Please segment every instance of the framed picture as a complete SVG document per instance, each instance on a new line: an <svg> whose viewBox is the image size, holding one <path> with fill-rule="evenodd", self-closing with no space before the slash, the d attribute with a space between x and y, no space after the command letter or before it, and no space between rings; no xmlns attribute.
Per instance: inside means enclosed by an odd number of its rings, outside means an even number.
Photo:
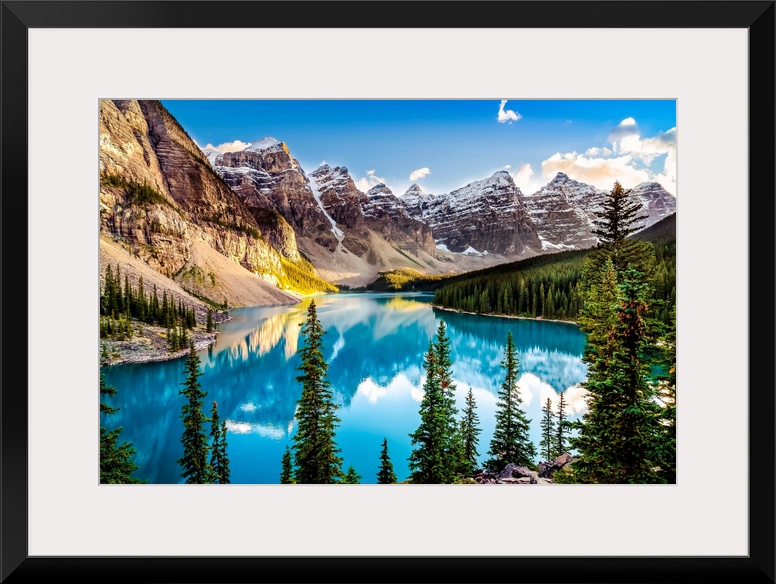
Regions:
<svg viewBox="0 0 776 584"><path fill-rule="evenodd" d="M451 3L129 2L2 2L2 166L6 336L2 418L2 582L35 582L70 576L80 581L239 582L257 581L414 581L464 582L492 580L574 582L774 582L773 416L774 116L774 2L455 2ZM224 487L179 484L168 476L145 485L100 484L96 360L101 348L98 285L103 289L97 193L120 191L152 199L169 186L134 183L104 166L106 108L173 116L184 130L203 136L190 124L221 99L283 104L282 115L323 143L349 140L367 149L367 119L398 124L386 104L490 103L495 127L512 131L529 152L543 137L526 129L516 103L573 101L601 107L629 137L637 120L612 105L669 102L674 106L672 151L655 150L659 135L640 135L640 162L667 154L676 158L673 174L662 173L676 199L677 411L677 473L674 484L571 484L529 488L433 484L397 486L273 485L276 472L239 470L254 479ZM612 138L601 134L589 151L544 153L523 172L500 171L531 191L542 188L537 174L605 163L630 168L636 150L622 149L604 160L592 151ZM277 147L278 141L207 150L204 138L188 156L205 159L233 189L241 152ZM324 118L311 101L335 107L350 103L354 128L322 132ZM477 244L454 235L432 242L440 254L485 257ZM362 164L351 172L362 190L380 187L380 173ZM443 166L418 164L410 175L417 184ZM322 164L312 175L319 200L330 167ZM127 398L151 417L153 405L137 392ZM331 214L331 245L344 244ZM489 150L472 140L466 160ZM149 434L146 452L169 438ZM145 389L171 390L158 376ZM242 400L238 405L247 413L265 405ZM362 389L374 398L383 388L378 384ZM342 375L359 365L348 355ZM583 126L588 117L565 120ZM451 120L465 115L450 108Z"/></svg>

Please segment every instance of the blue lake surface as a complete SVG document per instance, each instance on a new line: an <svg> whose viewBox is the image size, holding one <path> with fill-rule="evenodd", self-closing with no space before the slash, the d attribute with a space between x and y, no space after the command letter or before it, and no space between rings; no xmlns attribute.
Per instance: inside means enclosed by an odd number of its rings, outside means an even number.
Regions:
<svg viewBox="0 0 776 584"><path fill-rule="evenodd" d="M389 454L400 482L408 476L407 460L412 449L409 435L417 428L424 375L423 357L441 319L448 325L458 408L462 409L468 388L472 387L480 421L479 461L485 460L493 431L498 391L503 379L502 360L508 331L512 331L518 351L521 395L531 424L532 437L538 451L541 408L548 396L556 402L559 392L566 392L571 420L584 410L583 390L576 385L585 380L587 369L581 358L585 340L575 324L470 315L436 309L430 305L432 295L417 294L346 294L315 297L319 318L324 328L324 354L329 364L328 376L342 418L335 437L346 469L351 465L362 475L361 483L375 483L383 439L387 437ZM216 400L221 418L226 420L232 483L278 484L284 448L292 443L295 407L302 390L296 379L303 339L300 333L310 298L292 306L231 309L231 321L221 324L217 343L200 354L206 415ZM138 477L157 483L181 483L178 461L182 453L180 411L185 399L179 393L185 377L184 358L164 362L103 367L106 382L118 389L118 395L109 402L121 410L103 421L108 428L123 426L122 438L132 442L137 450Z"/></svg>

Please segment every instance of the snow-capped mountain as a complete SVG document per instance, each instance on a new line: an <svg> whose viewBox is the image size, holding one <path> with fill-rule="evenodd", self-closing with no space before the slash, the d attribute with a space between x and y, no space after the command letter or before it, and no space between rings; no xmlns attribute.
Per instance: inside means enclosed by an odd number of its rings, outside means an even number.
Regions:
<svg viewBox="0 0 776 584"><path fill-rule="evenodd" d="M641 214L647 215L647 219L637 225L641 228L649 227L669 215L676 211L676 198L669 193L657 182L643 182L631 189L631 196L638 199L642 203Z"/></svg>
<svg viewBox="0 0 776 584"><path fill-rule="evenodd" d="M550 182L531 195L525 198L525 205L542 242L542 250L552 250L590 247L598 241L591 231L595 217L594 212L600 209L600 204L607 192L574 180L560 171Z"/></svg>
<svg viewBox="0 0 776 584"><path fill-rule="evenodd" d="M204 151L213 168L246 204L260 225L273 219L273 212L284 218L293 229L299 249L335 281L358 284L369 274L398 267L418 267L429 272L456 270L456 265L474 269L502 261L565 249L579 249L594 246L598 239L592 234L593 220L608 192L558 173L549 183L530 195L524 195L505 169L445 194L427 194L416 182L399 198L384 184L379 184L365 193L359 190L346 167L325 164L306 174L284 143L274 138L263 138L242 151L222 154L212 150ZM675 211L675 199L657 183L643 183L631 190L648 216L641 227L649 226Z"/></svg>
<svg viewBox="0 0 776 584"><path fill-rule="evenodd" d="M417 255L421 249L429 254L434 255L435 243L431 227L422 221L412 218L398 197L382 182L367 191L367 201L362 204L362 211L369 227L378 232L389 242L404 250Z"/></svg>
<svg viewBox="0 0 776 584"><path fill-rule="evenodd" d="M438 247L455 253L519 255L530 249L539 249L541 243L524 205L522 194L507 171L498 171L489 178L471 183L449 193L438 195L426 194L415 184L400 200L412 217L428 224L431 228Z"/></svg>
<svg viewBox="0 0 776 584"><path fill-rule="evenodd" d="M524 199L526 207L542 241L542 249L546 251L589 247L597 244L597 238L592 233L594 226L595 212L599 211L608 191L572 179L560 171L549 183ZM638 228L644 228L652 225L675 211L676 199L666 191L658 183L651 182L640 184L630 190L632 195L642 203L642 214L648 215L647 219L638 223Z"/></svg>

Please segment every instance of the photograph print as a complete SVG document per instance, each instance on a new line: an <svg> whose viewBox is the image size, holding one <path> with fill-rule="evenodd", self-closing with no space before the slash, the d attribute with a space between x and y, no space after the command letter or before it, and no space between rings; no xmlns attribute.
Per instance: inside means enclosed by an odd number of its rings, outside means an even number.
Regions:
<svg viewBox="0 0 776 584"><path fill-rule="evenodd" d="M676 100L524 100L499 96L489 100L293 100L103 99L99 101L99 480L101 484L456 484L461 485L676 484Z"/></svg>

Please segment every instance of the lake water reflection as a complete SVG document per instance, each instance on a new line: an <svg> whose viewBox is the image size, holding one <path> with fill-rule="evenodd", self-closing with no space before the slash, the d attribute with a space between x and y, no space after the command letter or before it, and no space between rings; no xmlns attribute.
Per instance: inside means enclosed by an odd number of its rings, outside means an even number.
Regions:
<svg viewBox="0 0 776 584"><path fill-rule="evenodd" d="M548 396L555 400L565 390L573 419L585 406L578 385L586 377L586 367L581 360L585 337L574 324L477 316L439 310L430 306L431 294L347 294L316 297L318 314L324 330L324 354L329 364L328 377L340 408L336 439L346 468L352 464L365 483L375 483L383 437L388 439L389 454L400 481L408 476L407 460L412 446L408 435L418 427L423 377L423 356L442 318L448 325L459 409L470 386L473 390L482 429L479 449L481 461L485 458L495 422L496 395L504 377L500 365L508 330L513 332L519 355L521 393L531 424L532 436L538 447L541 406ZM279 483L281 456L294 431L294 410L302 389L296 379L301 343L299 324L305 320L309 298L293 306L240 308L231 311L232 320L221 325L217 343L200 354L204 375L199 379L206 393L206 411L217 400L220 417L226 420L232 483ZM169 362L114 366L103 369L106 381L120 392L111 403L121 409L109 424L124 427L123 438L132 442L138 450L139 476L153 483L178 483L180 470L176 462L182 452L179 440L183 426L179 415L184 398L178 393L184 378L184 358Z"/></svg>

